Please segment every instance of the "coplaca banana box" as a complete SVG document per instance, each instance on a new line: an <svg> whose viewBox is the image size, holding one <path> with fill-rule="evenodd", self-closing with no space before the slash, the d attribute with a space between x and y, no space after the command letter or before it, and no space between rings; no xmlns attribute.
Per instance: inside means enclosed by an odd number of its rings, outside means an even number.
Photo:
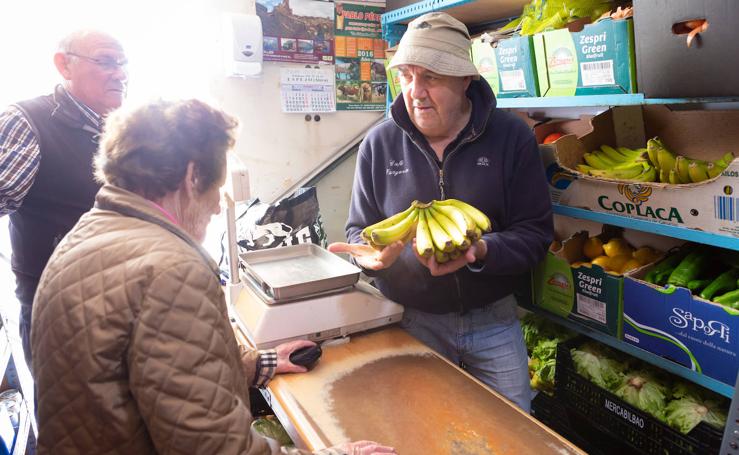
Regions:
<svg viewBox="0 0 739 455"><path fill-rule="evenodd" d="M606 19L593 24L585 25L582 31L572 32L567 29L561 29L537 34L533 36L539 90L540 96L561 96L636 93L636 74L633 24L631 20L616 20Z"/></svg>
<svg viewBox="0 0 739 455"><path fill-rule="evenodd" d="M693 296L688 289L675 287L663 288L641 280L651 268L646 268L625 277L623 291L623 337L626 342L676 362L688 368L733 386L739 370L739 312Z"/></svg>
<svg viewBox="0 0 739 455"><path fill-rule="evenodd" d="M557 315L587 326L621 339L622 327L622 299L623 277L608 273L598 265L573 267L570 264L583 259L583 246L588 237L588 231L583 231L564 241L559 251L549 251L545 259L536 267L532 276L533 305Z"/></svg>
<svg viewBox="0 0 739 455"><path fill-rule="evenodd" d="M500 98L527 97L535 97L539 95L532 36L514 36L497 42L497 47L494 48L482 38L473 39L472 48L473 62L484 79L488 82L496 96Z"/></svg>
<svg viewBox="0 0 739 455"><path fill-rule="evenodd" d="M725 110L671 110L665 106L632 106L612 108L600 114L562 123L565 132L573 131L551 144L540 147L553 202L562 205L734 237L739 236L739 159L735 159L718 177L698 183L682 184L635 182L602 179L581 174L574 169L582 163L584 153L597 149L603 144L633 148L645 147L647 139L658 136L672 152L694 159L710 161L717 160L729 151L739 157L739 111ZM582 133L584 124L588 132Z"/></svg>

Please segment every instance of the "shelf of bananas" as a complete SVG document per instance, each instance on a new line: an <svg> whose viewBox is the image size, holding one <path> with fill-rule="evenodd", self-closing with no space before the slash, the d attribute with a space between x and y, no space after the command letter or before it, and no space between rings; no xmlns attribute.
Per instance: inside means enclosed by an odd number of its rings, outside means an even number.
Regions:
<svg viewBox="0 0 739 455"><path fill-rule="evenodd" d="M374 248L380 249L397 241L407 243L416 238L415 248L419 255L428 258L434 256L438 264L457 258L485 233L492 230L491 221L483 212L469 204L456 199L447 199L440 201L434 200L428 203L414 201L409 208L362 230L361 237Z"/></svg>
<svg viewBox="0 0 739 455"><path fill-rule="evenodd" d="M578 171L595 177L640 182L655 182L675 184L683 184L698 183L717 176L727 168L734 158L733 153L727 153L718 160L710 161L689 158L670 151L659 138L648 139L646 148L632 149L602 145L599 150L584 154L583 159L585 163L577 166Z"/></svg>

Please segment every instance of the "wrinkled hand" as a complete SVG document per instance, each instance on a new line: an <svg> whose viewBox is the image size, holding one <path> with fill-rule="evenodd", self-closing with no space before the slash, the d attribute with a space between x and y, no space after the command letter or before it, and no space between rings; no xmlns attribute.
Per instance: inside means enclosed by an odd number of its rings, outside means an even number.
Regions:
<svg viewBox="0 0 739 455"><path fill-rule="evenodd" d="M349 455L363 455L386 454L395 454L397 453L394 448L388 446L384 446L372 441L357 441L343 444L337 447L340 450Z"/></svg>
<svg viewBox="0 0 739 455"><path fill-rule="evenodd" d="M307 340L297 340L278 345L275 349L277 353L277 365L275 370L275 374L286 373L302 373L307 371L306 367L297 365L290 362L289 357L291 353L298 349L313 346L317 343Z"/></svg>
<svg viewBox="0 0 739 455"><path fill-rule="evenodd" d="M418 254L415 244L415 237L413 240L413 251L419 261L430 270L431 276L440 276L452 273L469 264L476 262L478 260L483 260L487 254L487 245L483 240L479 240L469 247L470 248L457 258L441 264L437 262L434 256L426 258Z"/></svg>
<svg viewBox="0 0 739 455"><path fill-rule="evenodd" d="M352 244L341 242L332 243L328 245L327 250L333 253L347 253L351 255L361 267L371 270L380 270L388 268L395 262L405 246L402 241L397 241L378 251L367 244Z"/></svg>

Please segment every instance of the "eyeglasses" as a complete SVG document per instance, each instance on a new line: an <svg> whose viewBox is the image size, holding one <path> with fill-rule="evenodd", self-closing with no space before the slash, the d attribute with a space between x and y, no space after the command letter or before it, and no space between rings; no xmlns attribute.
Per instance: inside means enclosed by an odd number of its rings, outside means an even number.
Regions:
<svg viewBox="0 0 739 455"><path fill-rule="evenodd" d="M67 52L66 55L73 56L90 62L95 64L103 69L107 71L114 71L120 68L125 69L128 64L128 60L124 58L120 59L116 59L108 57L99 58L95 58L74 53L70 52Z"/></svg>

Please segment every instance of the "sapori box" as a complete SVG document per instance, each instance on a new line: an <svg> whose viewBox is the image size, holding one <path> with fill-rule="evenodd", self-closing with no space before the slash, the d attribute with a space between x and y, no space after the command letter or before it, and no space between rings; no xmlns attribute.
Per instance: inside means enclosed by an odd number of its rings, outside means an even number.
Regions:
<svg viewBox="0 0 739 455"><path fill-rule="evenodd" d="M644 147L648 138L657 136L675 153L695 159L714 161L729 152L739 157L739 111L673 111L664 106L612 108L594 117L583 117L581 121L590 123L589 131L583 135L569 134L550 145L540 147L553 201L557 204L693 229L739 238L739 198L735 193L739 186L739 159L734 159L720 175L712 179L692 184L644 183L601 179L581 174L575 170L585 152L594 150L603 144L635 148Z"/></svg>
<svg viewBox="0 0 739 455"><path fill-rule="evenodd" d="M625 278L623 290L624 341L683 365L688 368L723 382L729 385L734 385L739 369L739 359L737 355L739 348L739 311L693 296L687 288L673 287L666 289L642 280L650 268L647 268Z"/></svg>

